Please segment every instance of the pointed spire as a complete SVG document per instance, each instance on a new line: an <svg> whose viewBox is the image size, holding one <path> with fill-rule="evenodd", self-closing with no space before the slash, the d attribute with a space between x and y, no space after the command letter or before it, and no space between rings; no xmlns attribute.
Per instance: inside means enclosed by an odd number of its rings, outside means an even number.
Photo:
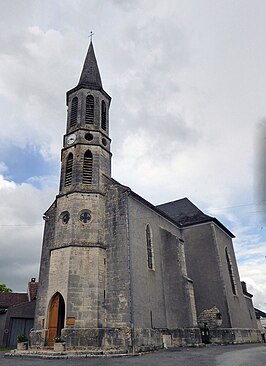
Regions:
<svg viewBox="0 0 266 366"><path fill-rule="evenodd" d="M91 40L90 43L81 74L80 79L78 85L87 88L91 88L102 89L102 84L100 75L95 55L93 45Z"/></svg>

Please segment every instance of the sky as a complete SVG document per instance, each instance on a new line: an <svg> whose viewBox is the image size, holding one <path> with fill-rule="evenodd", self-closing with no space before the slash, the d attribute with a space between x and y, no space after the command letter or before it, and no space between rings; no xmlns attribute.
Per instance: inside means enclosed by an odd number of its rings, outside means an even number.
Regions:
<svg viewBox="0 0 266 366"><path fill-rule="evenodd" d="M266 2L262 0L131 0L10 0L0 0L0 135L0 281L17 292L25 291L27 282L32 277L38 277L43 229L42 215L53 201L58 191L62 139L66 126L65 92L77 85L89 42L89 34L93 30L93 43L105 91L112 96L110 115L110 135L112 139L112 176L155 205L186 197L208 214L216 217L235 234L234 244L241 280L246 282L256 307L266 311L266 284L264 276L266 267L266 165L264 160L266 133Z"/></svg>

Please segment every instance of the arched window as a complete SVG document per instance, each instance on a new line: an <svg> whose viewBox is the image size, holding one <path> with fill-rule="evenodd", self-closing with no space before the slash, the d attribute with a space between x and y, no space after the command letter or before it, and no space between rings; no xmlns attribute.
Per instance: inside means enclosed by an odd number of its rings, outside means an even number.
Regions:
<svg viewBox="0 0 266 366"><path fill-rule="evenodd" d="M229 252L228 254L227 246L225 249L225 253L227 264L230 280L233 294L235 295L237 294L236 289L235 279L233 271L232 263L231 260Z"/></svg>
<svg viewBox="0 0 266 366"><path fill-rule="evenodd" d="M154 269L154 260L153 247L151 235L151 230L149 225L147 225L146 228L146 238L147 252L148 268L150 269Z"/></svg>
<svg viewBox="0 0 266 366"><path fill-rule="evenodd" d="M101 128L106 131L106 103L103 101L102 100L101 107Z"/></svg>
<svg viewBox="0 0 266 366"><path fill-rule="evenodd" d="M87 150L84 155L83 168L83 183L86 184L91 184L92 182L92 172L93 158L92 154L90 150Z"/></svg>
<svg viewBox="0 0 266 366"><path fill-rule="evenodd" d="M93 124L94 120L94 97L92 95L88 95L86 98L86 104L85 119L85 123Z"/></svg>
<svg viewBox="0 0 266 366"><path fill-rule="evenodd" d="M72 101L71 107L70 122L70 127L72 127L76 125L77 124L77 120L78 104L78 98L76 97L74 97Z"/></svg>
<svg viewBox="0 0 266 366"><path fill-rule="evenodd" d="M67 186L71 185L72 181L72 175L73 159L73 154L71 153L69 153L66 160L66 164L65 181L65 186Z"/></svg>

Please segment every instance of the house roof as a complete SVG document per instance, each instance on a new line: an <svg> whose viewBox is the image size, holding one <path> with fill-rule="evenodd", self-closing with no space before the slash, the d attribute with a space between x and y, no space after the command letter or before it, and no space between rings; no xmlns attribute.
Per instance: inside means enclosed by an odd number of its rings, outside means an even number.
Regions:
<svg viewBox="0 0 266 366"><path fill-rule="evenodd" d="M28 302L28 294L26 293L16 293L10 292L8 293L4 292L0 292L0 309L5 309L11 307L11 306L20 304Z"/></svg>
<svg viewBox="0 0 266 366"><path fill-rule="evenodd" d="M235 236L218 220L214 217L209 216L202 211L196 206L186 197L181 199L169 202L162 204L156 206L157 208L165 213L177 222L177 223L183 227L187 227L196 224L210 222L214 222L227 233L230 237L234 238Z"/></svg>

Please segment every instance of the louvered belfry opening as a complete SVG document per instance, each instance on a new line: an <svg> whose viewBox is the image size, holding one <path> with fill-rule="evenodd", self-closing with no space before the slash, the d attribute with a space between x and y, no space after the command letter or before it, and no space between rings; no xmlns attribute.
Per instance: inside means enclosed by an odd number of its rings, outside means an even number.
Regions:
<svg viewBox="0 0 266 366"><path fill-rule="evenodd" d="M66 164L65 181L65 186L68 186L72 184L72 176L73 160L73 154L71 153L69 153L67 157Z"/></svg>
<svg viewBox="0 0 266 366"><path fill-rule="evenodd" d="M70 123L70 127L72 127L76 125L77 123L78 104L78 98L76 97L74 97L72 101L71 108Z"/></svg>
<svg viewBox="0 0 266 366"><path fill-rule="evenodd" d="M103 101L102 100L101 107L101 128L106 131L106 103Z"/></svg>
<svg viewBox="0 0 266 366"><path fill-rule="evenodd" d="M83 170L83 183L86 184L91 184L92 182L92 172L93 158L92 154L90 150L87 150L84 155Z"/></svg>
<svg viewBox="0 0 266 366"><path fill-rule="evenodd" d="M85 123L93 124L94 122L94 97L92 95L88 95L86 98L86 104L85 119Z"/></svg>

